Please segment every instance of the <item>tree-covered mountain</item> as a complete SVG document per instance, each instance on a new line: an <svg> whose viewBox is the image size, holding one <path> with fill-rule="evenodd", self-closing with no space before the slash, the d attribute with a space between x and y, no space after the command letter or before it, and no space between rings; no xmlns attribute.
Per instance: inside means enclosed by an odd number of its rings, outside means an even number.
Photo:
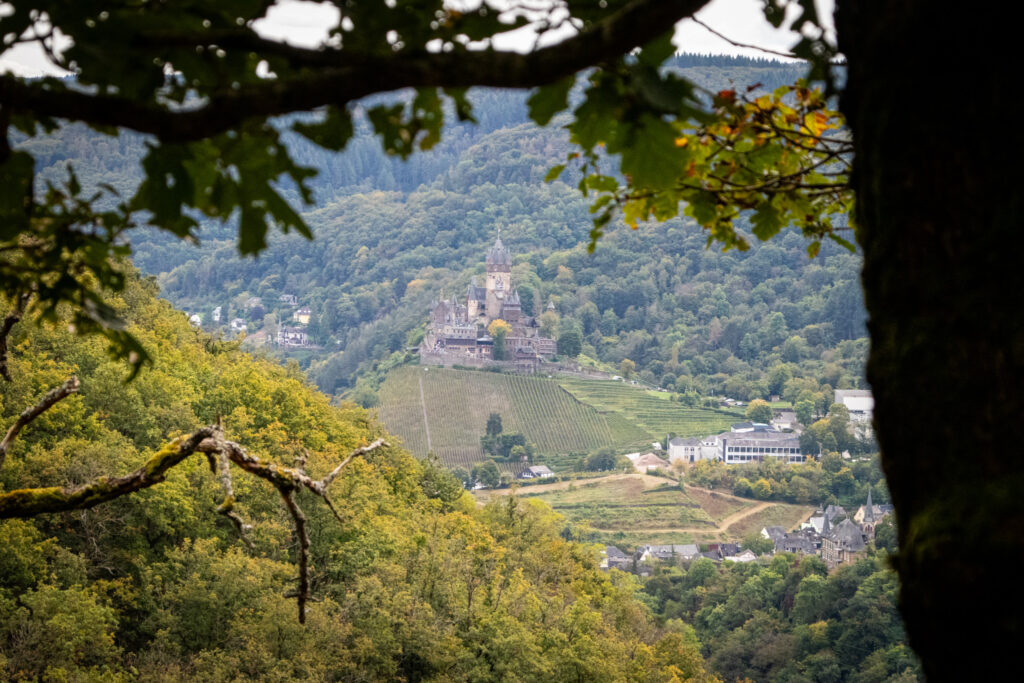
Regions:
<svg viewBox="0 0 1024 683"><path fill-rule="evenodd" d="M704 234L681 219L633 231L621 227L609 231L592 255L586 252L592 218L569 173L550 185L542 182L549 168L564 161L568 149L562 128L527 125L524 94L478 89L471 92L480 125L452 124L437 148L404 162L385 155L364 126L341 155L326 154L296 138L291 144L298 161L322 169L313 183L320 205L305 216L317 239L281 235L255 260L237 258L233 227L205 229L200 250L169 235L151 233L134 238L135 261L144 271L158 275L162 293L178 307L205 316L222 307L221 326L234 317L248 318L249 333L287 323L293 310L277 300L288 293L312 309L309 336L323 349L295 354L319 387L330 393L349 391L378 362L416 342L431 301L441 295L462 295L472 276L482 273L484 252L499 231L516 258L513 274L528 313L540 314L549 301L557 310L545 322L554 337L579 331L584 354L612 367L631 359L642 379L683 393L726 394L741 399L780 394L795 400L801 392L860 385L865 348L862 304L857 273L860 258L833 246L809 260L803 238L792 233L743 253L706 250ZM52 141L32 141L31 145L48 145L46 155L34 150L49 177L57 177L69 161L84 181L128 188L144 139L125 135L115 142L65 128ZM769 88L798 78L800 67L775 62L689 55L677 57L673 65L705 89L754 85ZM259 308L245 305L252 296L263 299Z"/></svg>
<svg viewBox="0 0 1024 683"><path fill-rule="evenodd" d="M352 460L332 486L333 510L309 494L298 495L309 528L312 596L304 625L298 622L292 597L300 539L278 494L256 478L236 473L231 503L248 524L246 545L216 506L228 504L216 477L198 453L171 470L163 483L90 509L0 522L0 680L496 680L710 680L693 629L682 624L659 625L635 596L639 586L632 577L600 572L598 549L564 540L564 521L545 506L513 499L480 508L449 473L388 446ZM40 486L72 486L135 469L172 437L215 421L253 456L288 468L299 457L314 477L330 471L350 450L382 435L362 408L334 408L295 369L258 359L193 331L184 316L156 297L153 282L132 277L121 297L111 298L156 362L125 385L126 363L110 360L100 339L76 337L62 320L53 326L15 325L11 333L11 382L0 381L0 419L8 426L46 391L75 373L82 388L41 415L8 444L0 472L0 495Z"/></svg>

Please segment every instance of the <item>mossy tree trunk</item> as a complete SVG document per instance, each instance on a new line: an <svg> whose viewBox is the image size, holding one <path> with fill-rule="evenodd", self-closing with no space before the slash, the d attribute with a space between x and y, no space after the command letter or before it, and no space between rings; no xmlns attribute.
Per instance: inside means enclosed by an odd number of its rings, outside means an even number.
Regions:
<svg viewBox="0 0 1024 683"><path fill-rule="evenodd" d="M930 680L995 680L1014 663L1015 648L1024 632L1024 598L1017 581L1024 564L1024 318L1020 301L1024 283L1024 217L1021 186L1022 138L1013 25L996 5L958 5L922 1L840 0L837 16L840 48L849 60L849 79L841 105L855 134L858 236L865 258L863 276L871 342L868 375L876 400L876 429L897 514L900 543L897 565L902 582L901 607L909 636Z"/></svg>

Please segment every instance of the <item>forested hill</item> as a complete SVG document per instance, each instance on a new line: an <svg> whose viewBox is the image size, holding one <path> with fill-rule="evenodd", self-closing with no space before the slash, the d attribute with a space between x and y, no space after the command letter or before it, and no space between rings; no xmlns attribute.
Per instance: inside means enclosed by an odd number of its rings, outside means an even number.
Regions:
<svg viewBox="0 0 1024 683"><path fill-rule="evenodd" d="M592 218L569 173L564 182L543 183L548 168L566 159L566 133L556 125L541 129L526 122L525 93L479 90L471 92L479 125L452 124L437 148L404 162L383 156L377 142L363 130L341 155L327 155L298 140L293 148L297 160L322 170L314 183L320 205L305 215L318 239L278 237L258 260L238 260L231 226L205 230L201 250L165 235L136 236L135 261L144 271L158 275L162 291L177 307L206 316L219 305L226 319L247 317L251 333L287 321L291 310L278 304L278 296L290 293L312 309L311 336L324 350L299 354L314 380L326 392L346 391L376 363L417 340L430 302L442 292L462 294L473 273L482 273L484 252L499 231L516 258L513 275L528 311L538 312L552 300L560 317L546 321L554 337L578 329L583 339L583 353L613 366L630 358L646 380L686 391L725 393L741 398L782 392L791 376L811 377L813 388L859 385L863 358L863 310L857 280L858 257L834 248L808 260L801 237L789 234L744 253L708 251L700 231L680 220L632 231L619 227L609 232L592 256L585 251ZM57 172L69 151L78 174L123 188L131 184L132 154L141 149L142 140L124 137L118 143L67 130L44 160L50 174ZM673 65L705 89L760 84L767 89L799 78L801 67L760 60L683 56ZM261 296L263 307L247 311L245 300Z"/></svg>
<svg viewBox="0 0 1024 683"><path fill-rule="evenodd" d="M693 629L678 622L658 627L647 609L633 598L638 586L631 577L600 572L598 549L563 540L564 521L544 505L510 500L480 508L452 475L397 448L383 447L351 460L331 486L332 510L308 492L295 497L308 523L311 602L300 625L294 596L300 541L287 510L274 488L233 466L233 493L226 494L199 453L179 463L155 486L89 509L0 522L0 681L457 680L672 680L709 680ZM22 410L75 373L82 387L29 424L12 443L0 470L0 495L46 486L73 486L135 471L173 437L216 422L252 456L281 467L305 467L310 476L323 477L352 450L383 435L361 408L335 408L296 372L196 334L183 315L156 298L152 283L132 277L122 295L111 300L156 361L126 386L127 364L109 359L102 339L75 336L64 321L43 328L25 322L12 329L10 381L0 380L0 420L11 425ZM228 509L250 524L245 544L221 511Z"/></svg>

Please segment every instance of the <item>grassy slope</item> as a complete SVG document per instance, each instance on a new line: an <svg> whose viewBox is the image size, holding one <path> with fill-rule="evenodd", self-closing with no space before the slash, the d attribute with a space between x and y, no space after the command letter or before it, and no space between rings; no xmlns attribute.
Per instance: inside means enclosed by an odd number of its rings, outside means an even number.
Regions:
<svg viewBox="0 0 1024 683"><path fill-rule="evenodd" d="M642 441L645 434L619 420L608 420L593 408L578 401L556 383L543 378L468 371L408 366L398 368L390 373L380 389L381 404L380 417L392 432L401 435L407 448L420 457L431 449L449 466L467 466L484 458L479 445L489 413L501 413L505 432L521 432L551 464L558 464L558 457L574 452L586 452L608 445Z"/></svg>
<svg viewBox="0 0 1024 683"><path fill-rule="evenodd" d="M737 415L723 410L700 408L689 408L681 404L668 400L668 394L651 392L620 381L599 381L562 378L558 380L560 385L579 399L604 413L618 414L645 431L651 439L661 441L670 432L683 436L705 436L726 430L738 419Z"/></svg>
<svg viewBox="0 0 1024 683"><path fill-rule="evenodd" d="M588 529L592 540L614 544L629 548L648 543L699 543L715 541L738 541L748 534L757 532L764 526L778 524L790 529L809 516L812 508L739 498L731 495L688 486L683 490L669 480L642 474L617 474L584 482L566 482L519 489L518 496L542 499L570 521ZM508 494L507 490L477 492L478 500L485 501L495 496Z"/></svg>
<svg viewBox="0 0 1024 683"><path fill-rule="evenodd" d="M537 449L539 459L557 471L572 468L573 461L565 456L571 453L584 453L609 445L622 452L644 449L650 441L661 441L669 431L684 436L703 436L726 430L738 415L715 409L689 408L668 400L666 396L616 381L558 379L408 366L393 370L382 385L380 416L391 432L401 435L407 448L420 457L432 450L448 465L465 467L484 459L479 444L489 412L501 413L505 432L522 432Z"/></svg>

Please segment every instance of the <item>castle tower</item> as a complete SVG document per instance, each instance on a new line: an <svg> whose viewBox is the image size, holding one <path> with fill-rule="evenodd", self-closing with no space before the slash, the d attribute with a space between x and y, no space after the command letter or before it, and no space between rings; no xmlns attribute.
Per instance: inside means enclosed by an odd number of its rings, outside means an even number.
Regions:
<svg viewBox="0 0 1024 683"><path fill-rule="evenodd" d="M502 243L499 235L494 244L488 252L486 258L486 314L489 321L500 317L504 300L511 292L511 255Z"/></svg>

